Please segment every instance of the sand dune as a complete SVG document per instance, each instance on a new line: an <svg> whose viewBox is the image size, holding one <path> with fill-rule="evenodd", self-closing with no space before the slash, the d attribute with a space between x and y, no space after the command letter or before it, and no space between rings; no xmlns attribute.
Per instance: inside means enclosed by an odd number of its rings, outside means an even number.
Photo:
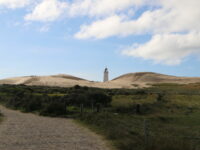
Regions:
<svg viewBox="0 0 200 150"><path fill-rule="evenodd" d="M20 77L12 78L1 80L0 79L0 84L12 84L19 85L17 84L32 85L49 86L55 86L68 87L76 85L86 85L90 83L89 81L76 77L69 75L65 75L61 74L63 75L44 76L30 76Z"/></svg>
<svg viewBox="0 0 200 150"><path fill-rule="evenodd" d="M59 74L61 75L45 76L29 76L13 78L6 79L0 80L0 84L12 84L17 85L21 84L28 85L51 86L66 87L71 87L75 85L104 88L131 88L146 87L150 85L148 84L167 83L173 83L182 84L195 83L199 82L200 84L200 77L182 77L172 76L161 74L150 72L141 72L137 73L131 73L123 75L112 80L104 83L102 82L96 82L90 81L80 78L69 75Z"/></svg>

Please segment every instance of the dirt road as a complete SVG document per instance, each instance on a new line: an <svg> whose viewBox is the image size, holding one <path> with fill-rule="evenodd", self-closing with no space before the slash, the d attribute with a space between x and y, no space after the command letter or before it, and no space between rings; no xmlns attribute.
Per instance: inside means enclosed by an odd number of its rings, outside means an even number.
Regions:
<svg viewBox="0 0 200 150"><path fill-rule="evenodd" d="M0 105L0 110L5 115L5 119L0 125L0 150L108 150L105 143L96 135L87 129L76 124L70 119L55 118L43 117L28 113L22 113L18 111L10 110Z"/></svg>

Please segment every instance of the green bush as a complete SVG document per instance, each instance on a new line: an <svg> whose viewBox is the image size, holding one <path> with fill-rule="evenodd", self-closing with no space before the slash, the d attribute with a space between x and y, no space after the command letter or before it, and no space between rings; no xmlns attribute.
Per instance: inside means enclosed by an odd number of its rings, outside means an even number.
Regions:
<svg viewBox="0 0 200 150"><path fill-rule="evenodd" d="M29 97L29 99L27 99L24 107L25 111L30 112L40 110L42 107L42 98L40 97Z"/></svg>
<svg viewBox="0 0 200 150"><path fill-rule="evenodd" d="M43 115L57 116L61 116L66 115L67 111L66 113L66 107L64 103L56 102L52 102L48 104L45 104L43 107L43 109L40 114Z"/></svg>

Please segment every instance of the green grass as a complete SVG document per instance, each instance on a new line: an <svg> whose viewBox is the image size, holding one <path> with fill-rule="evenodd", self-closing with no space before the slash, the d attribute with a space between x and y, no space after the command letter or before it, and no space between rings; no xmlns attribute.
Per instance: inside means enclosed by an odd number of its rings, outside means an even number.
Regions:
<svg viewBox="0 0 200 150"><path fill-rule="evenodd" d="M0 111L0 124L3 120L3 115Z"/></svg>
<svg viewBox="0 0 200 150"><path fill-rule="evenodd" d="M84 113L80 116L80 108L77 106L67 106L68 113L75 119L97 133L103 136L118 150L195 150L200 149L200 83L195 84L182 85L176 84L160 84L154 85L150 88L130 90L126 89L84 89L87 90L100 90L112 96L111 106L103 109L100 113L92 112L91 108L85 108ZM77 90L71 88L65 89L32 87L32 93L42 97L45 93L47 97L52 97L56 96L61 97L74 92ZM10 96L10 91L18 91L25 87L8 87L5 93L0 89L0 98L3 97ZM146 120L148 124L148 143L145 144L145 135L144 120ZM139 103L141 113L136 113L136 107Z"/></svg>
<svg viewBox="0 0 200 150"><path fill-rule="evenodd" d="M66 95L67 94L59 93L51 93L53 94L48 94L48 96L55 97L53 96L57 96L61 97Z"/></svg>
<svg viewBox="0 0 200 150"><path fill-rule="evenodd" d="M140 114L130 113L111 113L91 114L83 116L79 119L89 127L96 132L103 135L117 148L121 150L186 150L199 149L200 147L200 92L199 94L200 88L199 84L182 85L172 84L164 84L160 85L156 85L150 88L144 89L148 93L144 95L131 94L119 95L113 95L113 100L111 104L113 108L123 108L127 109L135 106L135 104L140 104L142 109L145 113ZM149 124L149 144L145 146L144 125L144 120L148 120ZM161 101L157 100L158 96L157 93L161 93L164 94Z"/></svg>
<svg viewBox="0 0 200 150"><path fill-rule="evenodd" d="M113 96L112 104L110 104L114 107L128 107L132 105L139 104L151 104L156 102L157 95L153 94L151 95L119 95Z"/></svg>
<svg viewBox="0 0 200 150"><path fill-rule="evenodd" d="M67 94L59 93L49 93L46 95L52 97L57 96L61 97L66 95ZM38 96L42 96L44 94L42 93L34 93L34 95Z"/></svg>
<svg viewBox="0 0 200 150"><path fill-rule="evenodd" d="M178 95L171 95L169 98L170 103L175 105L184 107L193 108L200 108L200 95L182 95L176 94Z"/></svg>
<svg viewBox="0 0 200 150"><path fill-rule="evenodd" d="M175 117L165 115L149 116L145 116L127 115L104 113L98 114L88 114L80 118L80 121L99 134L103 135L108 140L117 148L123 150L135 150L133 149L140 150L146 149L155 150L167 150L167 148L177 150L190 150L192 145L192 139L188 140L184 138L191 137L197 137L196 133L200 131L199 122L193 122L200 117L199 113L194 116L192 114L191 117L181 116L173 116ZM149 145L145 146L144 125L144 119L147 119L149 124ZM177 146L178 142L180 144Z"/></svg>

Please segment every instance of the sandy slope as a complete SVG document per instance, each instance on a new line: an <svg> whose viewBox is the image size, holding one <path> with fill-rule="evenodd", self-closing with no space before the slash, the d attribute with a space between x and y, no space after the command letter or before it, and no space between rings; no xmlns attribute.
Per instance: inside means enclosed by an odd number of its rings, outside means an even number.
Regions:
<svg viewBox="0 0 200 150"><path fill-rule="evenodd" d="M161 74L150 72L141 72L137 73L132 73L126 74L112 80L112 83L123 83L124 85L128 85L130 87L132 85L138 85L140 87L144 87L149 86L149 84L167 83L187 84L192 83L200 83L200 77L182 77L172 76Z"/></svg>
<svg viewBox="0 0 200 150"><path fill-rule="evenodd" d="M22 113L18 111L10 110L0 105L0 111L4 114L6 118L0 125L0 150L108 150L106 145L98 136L87 129L76 124L70 119L55 118L43 117L28 113Z"/></svg>
<svg viewBox="0 0 200 150"><path fill-rule="evenodd" d="M49 86L70 87L76 85L93 87L106 88L129 88L146 87L150 85L148 84L165 83L173 83L184 84L200 82L200 77L193 78L191 77L179 77L160 74L156 73L148 72L141 72L139 73L131 73L123 75L108 82L103 83L101 82L94 82L83 79L68 75L64 75L46 76L32 76L13 78L1 80L0 79L0 84L17 84L34 85Z"/></svg>

